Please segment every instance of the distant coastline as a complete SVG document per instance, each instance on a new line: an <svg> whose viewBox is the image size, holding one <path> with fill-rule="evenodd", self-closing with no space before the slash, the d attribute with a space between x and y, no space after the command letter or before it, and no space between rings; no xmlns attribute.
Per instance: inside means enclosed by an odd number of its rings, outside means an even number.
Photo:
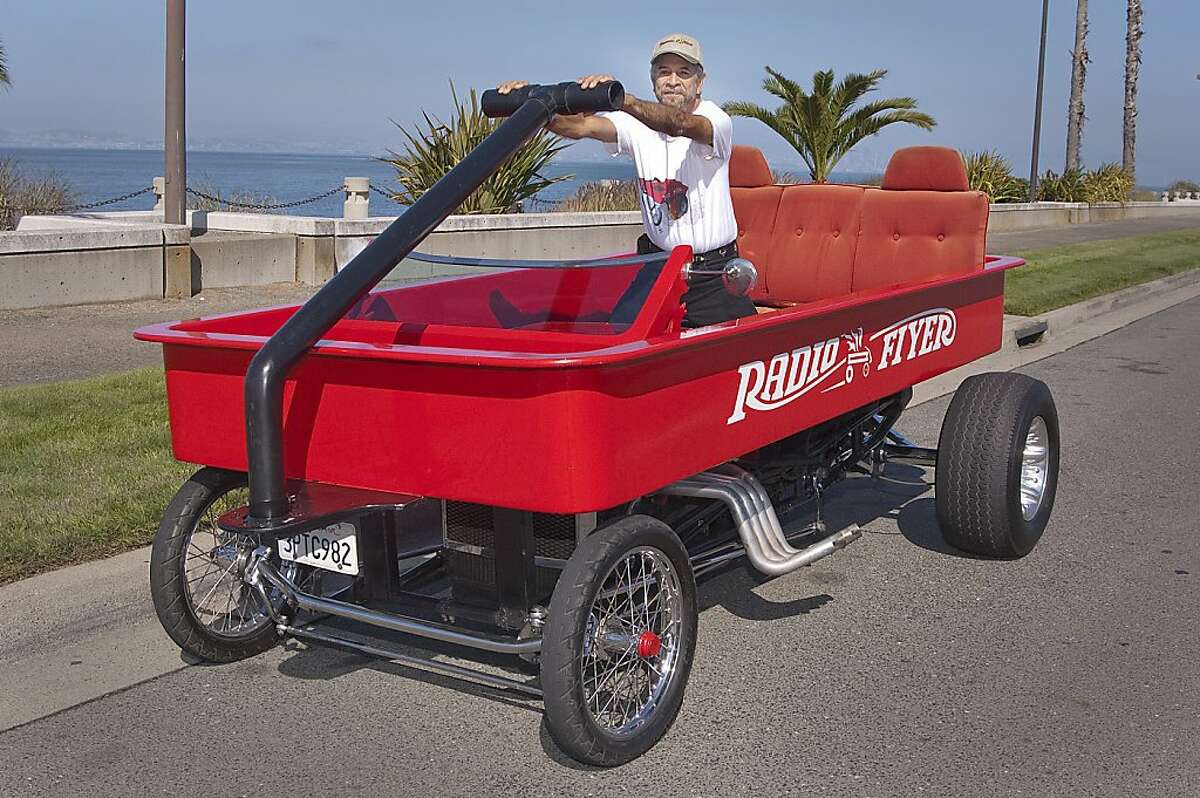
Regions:
<svg viewBox="0 0 1200 798"><path fill-rule="evenodd" d="M217 190L223 193L246 192L278 202L290 202L318 195L342 184L345 177L356 176L367 177L377 187L386 191L396 186L393 168L373 157L359 153L226 151L188 148L189 185ZM35 147L0 144L0 158L11 158L27 173L52 173L63 177L75 190L79 202L92 202L118 196L149 186L154 177L163 174L162 148L130 148L69 146ZM575 175L571 179L555 184L537 197L552 202L573 194L581 183L606 179L629 179L635 174L629 160L605 158L598 160L557 159L546 169L548 176ZM341 217L343 196L335 194L317 202L285 211L292 214ZM373 191L370 198L372 216L396 215L404 207ZM145 195L107 207L111 210L143 210L153 206L152 196ZM846 172L833 174L836 182L858 182L872 175ZM779 165L780 169L803 177L803 167Z"/></svg>

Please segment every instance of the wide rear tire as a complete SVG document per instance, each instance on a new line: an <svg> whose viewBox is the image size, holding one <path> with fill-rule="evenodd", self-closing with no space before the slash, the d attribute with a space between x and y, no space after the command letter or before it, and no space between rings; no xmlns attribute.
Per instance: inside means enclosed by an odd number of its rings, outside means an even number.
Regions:
<svg viewBox="0 0 1200 798"><path fill-rule="evenodd" d="M945 540L959 549L982 556L1013 559L1023 556L1034 548L1047 526L1055 498L1059 466L1059 426L1056 408L1048 387L1040 381L1017 373L988 373L967 378L957 390L944 420L939 441L935 483L937 518Z"/></svg>

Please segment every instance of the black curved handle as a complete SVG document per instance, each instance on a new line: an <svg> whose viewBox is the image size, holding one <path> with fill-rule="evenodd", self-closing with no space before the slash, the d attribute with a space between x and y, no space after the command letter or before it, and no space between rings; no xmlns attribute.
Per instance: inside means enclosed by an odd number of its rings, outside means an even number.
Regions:
<svg viewBox="0 0 1200 798"><path fill-rule="evenodd" d="M618 81L607 81L589 89L582 89L577 82L567 82L550 85L529 85L503 95L493 88L484 92L481 99L481 107L485 115L492 118L509 116L531 97L540 97L555 114L572 114L622 110L625 94L622 84Z"/></svg>

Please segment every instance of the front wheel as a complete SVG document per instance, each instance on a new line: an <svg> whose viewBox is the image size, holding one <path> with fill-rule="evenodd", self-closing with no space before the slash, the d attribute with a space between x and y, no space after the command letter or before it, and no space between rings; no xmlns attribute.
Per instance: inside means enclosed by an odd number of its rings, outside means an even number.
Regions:
<svg viewBox="0 0 1200 798"><path fill-rule="evenodd" d="M956 392L945 417L939 441L935 488L938 521L946 541L962 550L990 557L1018 558L1032 550L1046 529L1055 499L1059 465L1059 424L1055 405L1048 386L1026 375L1011 373L988 373L967 378Z"/></svg>
<svg viewBox="0 0 1200 798"><path fill-rule="evenodd" d="M655 744L673 723L680 709L693 658L697 626L696 588L687 552L673 531L655 518L629 516L589 535L574 551L555 587L543 636L541 669L547 727L556 744L574 759L591 765L616 766L639 756Z"/></svg>
<svg viewBox="0 0 1200 798"><path fill-rule="evenodd" d="M217 526L217 517L248 502L246 474L204 467L185 482L168 506L154 540L150 566L151 596L162 627L181 649L195 657L212 662L230 662L260 653L274 645L278 636L267 608L253 589L242 580L247 557L257 543L248 537L225 532Z"/></svg>

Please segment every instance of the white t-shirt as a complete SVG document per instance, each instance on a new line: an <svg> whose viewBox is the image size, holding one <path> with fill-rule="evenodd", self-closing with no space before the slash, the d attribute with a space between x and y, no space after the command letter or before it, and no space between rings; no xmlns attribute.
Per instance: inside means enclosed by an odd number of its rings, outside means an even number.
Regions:
<svg viewBox="0 0 1200 798"><path fill-rule="evenodd" d="M737 231L729 188L729 160L732 148L732 120L716 103L703 99L694 112L709 119L713 128L713 146L685 137L673 137L653 130L626 112L602 113L617 129L617 142L604 145L612 156L627 155L635 160L644 226L651 241L660 248L668 251L680 244L690 244L695 252L707 252L736 240Z"/></svg>

